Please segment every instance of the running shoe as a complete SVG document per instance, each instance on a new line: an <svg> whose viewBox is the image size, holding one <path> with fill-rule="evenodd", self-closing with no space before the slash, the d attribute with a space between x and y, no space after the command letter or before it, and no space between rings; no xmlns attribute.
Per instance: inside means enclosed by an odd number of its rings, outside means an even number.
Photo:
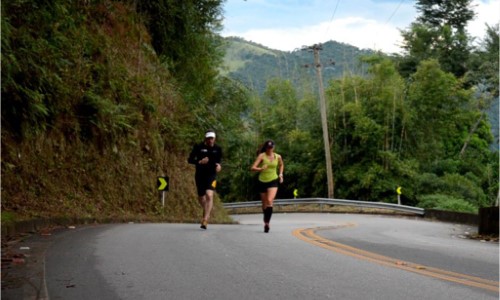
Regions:
<svg viewBox="0 0 500 300"><path fill-rule="evenodd" d="M267 224L265 224L264 228L264 232L267 233L269 232L270 228L271 227Z"/></svg>
<svg viewBox="0 0 500 300"><path fill-rule="evenodd" d="M206 231L208 223L206 220L202 220L200 228L203 229L205 229Z"/></svg>

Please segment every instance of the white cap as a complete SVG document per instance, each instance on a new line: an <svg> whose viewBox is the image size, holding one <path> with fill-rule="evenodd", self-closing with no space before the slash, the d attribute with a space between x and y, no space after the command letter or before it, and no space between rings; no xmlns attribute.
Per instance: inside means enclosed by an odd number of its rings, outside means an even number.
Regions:
<svg viewBox="0 0 500 300"><path fill-rule="evenodd" d="M216 136L217 135L213 132L210 131L205 134L205 138L215 138Z"/></svg>

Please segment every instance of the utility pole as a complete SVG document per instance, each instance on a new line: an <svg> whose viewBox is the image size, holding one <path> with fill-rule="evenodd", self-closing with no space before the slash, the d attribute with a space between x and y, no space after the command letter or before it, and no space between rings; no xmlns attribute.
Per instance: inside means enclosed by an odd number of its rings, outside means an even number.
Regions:
<svg viewBox="0 0 500 300"><path fill-rule="evenodd" d="M318 81L320 102L320 107L322 126L324 146L326 165L327 176L328 190L328 198L334 199L334 181L331 156L329 136L327 122L326 103L321 70L321 65L319 55L319 51L322 50L322 46L320 44L316 44L312 46L302 49L312 50L314 55L314 62L316 69L316 73Z"/></svg>

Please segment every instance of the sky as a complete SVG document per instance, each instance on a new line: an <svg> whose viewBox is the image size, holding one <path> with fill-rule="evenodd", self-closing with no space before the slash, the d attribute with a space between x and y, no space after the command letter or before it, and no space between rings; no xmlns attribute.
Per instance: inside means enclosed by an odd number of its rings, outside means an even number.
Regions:
<svg viewBox="0 0 500 300"><path fill-rule="evenodd" d="M379 50L386 53L401 53L400 45L402 40L400 30L408 29L417 16L415 1L409 0L226 0L223 7L224 15L222 37L237 36L273 49L285 51L293 51L303 47L332 40L352 45L362 49ZM475 19L468 24L467 32L479 41L485 36L486 28L485 22L491 26L497 24L500 19L500 0L473 0L472 4L476 15Z"/></svg>

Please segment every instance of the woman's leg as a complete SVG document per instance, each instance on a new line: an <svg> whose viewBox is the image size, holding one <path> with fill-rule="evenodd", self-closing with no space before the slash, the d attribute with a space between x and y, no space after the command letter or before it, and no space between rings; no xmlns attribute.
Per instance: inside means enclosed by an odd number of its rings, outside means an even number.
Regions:
<svg viewBox="0 0 500 300"><path fill-rule="evenodd" d="M273 211L273 202L275 197L277 193L277 188L268 188L265 197L265 199L263 199L264 222L265 223L264 230L266 233L269 232L270 227L269 226Z"/></svg>
<svg viewBox="0 0 500 300"><path fill-rule="evenodd" d="M264 193L260 193L260 195L262 203L263 218L264 224L264 231L267 232L269 231L269 217L268 198L268 193L266 192Z"/></svg>
<svg viewBox="0 0 500 300"><path fill-rule="evenodd" d="M266 216L267 200L267 193L260 193L261 201L262 201L262 205L263 219L264 223L266 223Z"/></svg>
<svg viewBox="0 0 500 300"><path fill-rule="evenodd" d="M267 223L269 224L270 221L272 216L273 210L273 203L277 193L278 188L269 188L267 194L266 206L267 214Z"/></svg>
<svg viewBox="0 0 500 300"><path fill-rule="evenodd" d="M266 210L265 209L267 206L267 193L260 193L260 196L262 204L262 210Z"/></svg>
<svg viewBox="0 0 500 300"><path fill-rule="evenodd" d="M269 188L267 189L267 193L266 206L269 207L273 207L273 203L275 198L277 194L278 188L276 187L272 187L274 188Z"/></svg>

